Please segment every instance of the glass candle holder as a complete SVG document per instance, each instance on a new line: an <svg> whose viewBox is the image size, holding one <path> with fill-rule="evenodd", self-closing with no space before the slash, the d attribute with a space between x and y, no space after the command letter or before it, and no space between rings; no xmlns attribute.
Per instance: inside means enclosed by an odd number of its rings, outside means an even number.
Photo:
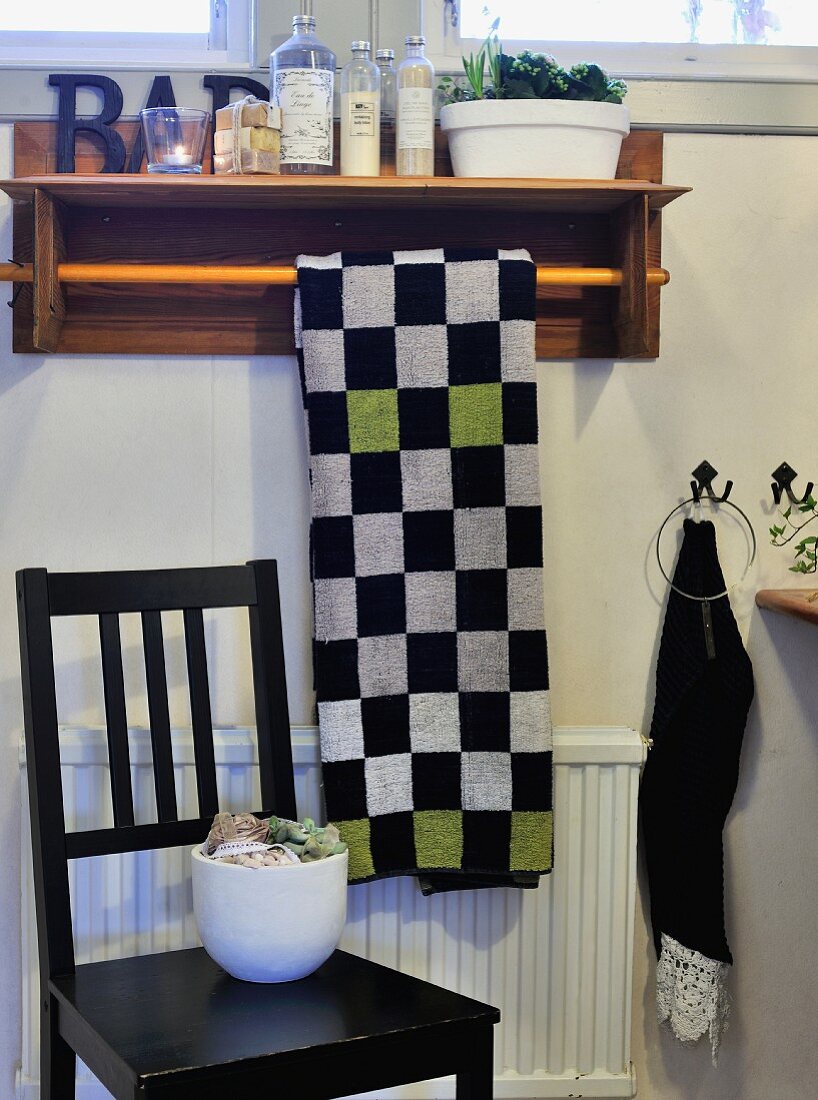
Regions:
<svg viewBox="0 0 818 1100"><path fill-rule="evenodd" d="M147 160L148 173L181 174L201 174L209 113L200 110L174 107L157 107L141 110L141 121Z"/></svg>

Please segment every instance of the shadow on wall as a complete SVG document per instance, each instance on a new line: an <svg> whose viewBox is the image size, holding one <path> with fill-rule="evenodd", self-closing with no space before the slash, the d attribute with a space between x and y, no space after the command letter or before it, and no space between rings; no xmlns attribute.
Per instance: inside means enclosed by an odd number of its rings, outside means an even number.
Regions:
<svg viewBox="0 0 818 1100"><path fill-rule="evenodd" d="M668 1027L657 1023L655 982L656 958L650 931L649 895L643 857L640 850L638 873L638 891L643 919L648 930L646 942L646 971L649 976L643 990L640 1016L644 1028L643 1045L649 1050L658 1046L665 1075L675 1088L674 1095L685 1097L728 1096L718 1091L718 1080L729 1081L729 1097L743 1097L747 1066L743 1065L748 1040L741 1011L733 1011L721 1045L718 1070L712 1066L710 1041L705 1035L695 1044L682 1043L674 1036ZM642 1081L640 1091L645 1087Z"/></svg>
<svg viewBox="0 0 818 1100"><path fill-rule="evenodd" d="M573 377L574 397L575 438L579 440L592 419L598 404L612 376L616 361L611 359L576 360Z"/></svg>
<svg viewBox="0 0 818 1100"><path fill-rule="evenodd" d="M649 896L640 835L638 882L642 916L648 932L645 960L646 981L641 998L641 1022L645 1049L660 1049L663 1072L681 1096L721 1097L720 1083L729 1082L729 1096L741 1097L752 1092L755 1077L754 1060L760 1055L750 1046L757 1024L756 1016L774 1009L769 988L759 987L778 950L786 949L780 931L788 927L796 936L801 925L800 900L793 893L794 878L792 866L785 867L786 881L779 881L755 860L759 829L770 829L772 785L780 789L789 770L814 773L806 782L818 785L818 748L813 717L818 711L818 685L814 673L818 637L812 625L755 610L751 617L746 648L753 662L756 691L743 742L738 788L725 829L725 903L728 939L736 957L736 967L727 980L734 1000L716 1071L711 1064L709 1043L705 1037L692 1048L677 1041L667 1029L656 1024L655 977L656 959L650 932ZM745 902L753 890L761 890L762 898L753 903L780 921L778 934L766 922L760 927ZM790 814L798 821L798 807L782 806L782 844L788 844ZM753 957L759 940L771 942L771 958ZM648 690L648 722L653 699L653 679ZM792 960L792 969L798 972L799 962Z"/></svg>
<svg viewBox="0 0 818 1100"><path fill-rule="evenodd" d="M282 616L291 716L295 721L313 723L317 720L313 700L312 667L312 602L309 563L309 461L297 360L293 357L253 358L248 365L248 382L251 486L252 536L246 557L273 557L278 561Z"/></svg>
<svg viewBox="0 0 818 1100"><path fill-rule="evenodd" d="M533 891L499 888L436 894L425 898L413 877L401 876L351 887L349 893L348 928L354 932L357 921L378 915L400 924L423 921L422 936L425 944L437 943L441 931L449 944L467 944L478 950L487 952L508 937L517 927L521 919L524 895ZM546 889L553 876L545 876L540 887Z"/></svg>

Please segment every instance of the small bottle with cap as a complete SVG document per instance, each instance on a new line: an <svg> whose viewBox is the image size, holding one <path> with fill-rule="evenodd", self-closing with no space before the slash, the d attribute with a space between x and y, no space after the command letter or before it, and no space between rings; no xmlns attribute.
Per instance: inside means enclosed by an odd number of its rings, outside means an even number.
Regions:
<svg viewBox="0 0 818 1100"><path fill-rule="evenodd" d="M397 90L397 74L393 64L396 51L392 49L378 49L374 57L381 73L381 175L394 173L395 163L395 133Z"/></svg>
<svg viewBox="0 0 818 1100"><path fill-rule="evenodd" d="M378 176L380 172L380 122L381 104L380 95L381 75L379 66L370 59L370 43L366 41L354 41L351 46L352 59L343 69L341 75L341 114L340 125L341 147L341 176Z"/></svg>
<svg viewBox="0 0 818 1100"><path fill-rule="evenodd" d="M397 72L397 134L396 175L401 176L434 176L434 106L433 97L434 69L431 62L424 55L425 40L424 36L408 36L405 40L407 57L399 64Z"/></svg>

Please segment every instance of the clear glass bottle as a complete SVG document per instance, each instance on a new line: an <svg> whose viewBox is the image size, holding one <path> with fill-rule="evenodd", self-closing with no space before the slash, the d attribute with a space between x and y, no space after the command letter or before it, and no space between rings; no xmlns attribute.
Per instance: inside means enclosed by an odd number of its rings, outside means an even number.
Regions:
<svg viewBox="0 0 818 1100"><path fill-rule="evenodd" d="M421 36L408 36L405 41L406 47L406 58L400 62L397 72L397 130L396 175L401 176L434 176L434 104L433 99L434 69L431 63L424 55L425 38Z"/></svg>
<svg viewBox="0 0 818 1100"><path fill-rule="evenodd" d="M272 53L270 59L270 100L282 110L281 174L333 174L333 102L336 55L319 41L315 33L315 17L302 15L293 18L293 35Z"/></svg>
<svg viewBox="0 0 818 1100"><path fill-rule="evenodd" d="M341 75L341 117L340 130L341 152L341 174L345 176L378 176L380 172L380 88L381 78L379 66L370 59L370 43L366 41L356 41L351 44L352 59L343 69Z"/></svg>
<svg viewBox="0 0 818 1100"><path fill-rule="evenodd" d="M395 131L397 92L397 74L393 64L395 53L393 49L381 49L376 52L375 59L380 70L381 80L381 174L387 174L387 170L394 173L395 159Z"/></svg>

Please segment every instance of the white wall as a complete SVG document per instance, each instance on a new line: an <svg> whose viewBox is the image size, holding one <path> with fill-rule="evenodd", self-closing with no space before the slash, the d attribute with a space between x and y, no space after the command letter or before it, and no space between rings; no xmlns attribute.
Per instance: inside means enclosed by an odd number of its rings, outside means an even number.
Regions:
<svg viewBox="0 0 818 1100"><path fill-rule="evenodd" d="M812 1096L818 1064L813 1039L818 968L814 939L818 893L817 631L752 609L753 590L790 583L785 553L768 547L769 472L783 459L818 480L815 426L816 311L818 138L673 135L666 139L666 180L695 187L665 213L664 258L673 280L663 293L662 356L656 363L543 363L539 370L548 625L556 723L642 725L649 719L655 648L663 593L650 545L661 519L685 491L688 472L705 456L736 483L734 498L749 513L759 535L759 563L733 601L756 671L757 698L748 728L739 793L727 833L729 932L735 957L733 1022L715 1073L704 1046L684 1051L653 1024L653 960L639 913L633 1036L641 1096L654 1100L759 1100ZM281 563L293 721L311 721L305 452L294 362L286 359L162 359L11 356L10 311L0 304L0 823L3 865L0 892L0 1097L11 1097L20 1038L17 748L21 718L13 570L27 564L59 569L207 564L273 554ZM72 723L102 721L95 639L91 629L57 637L64 656L59 666L64 719ZM252 715L246 681L236 688L234 674L246 672L246 652L230 648L218 630L214 714L218 723L247 723ZM144 724L137 635L126 634L130 720ZM732 564L743 549L737 530L723 526L724 558ZM10 175L10 127L0 127L0 175ZM8 203L0 205L0 253L10 255ZM176 722L186 718L179 676L170 671Z"/></svg>
<svg viewBox="0 0 818 1100"><path fill-rule="evenodd" d="M655 529L686 488L686 475L704 456L735 483L733 496L749 515L760 538L758 564L732 601L755 668L756 698L746 736L739 790L727 831L727 925L736 962L731 982L736 1005L716 1073L704 1046L685 1050L654 1024L652 951L639 913L634 1014L634 1055L643 1096L651 1100L759 1100L814 1096L818 1060L813 1039L818 995L818 959L814 947L818 901L818 736L817 632L811 626L754 609L753 590L796 583L785 551L769 547L770 473L784 457L803 474L818 479L814 410L818 331L816 303L818 216L814 184L818 167L818 139L808 138L688 135L666 137L665 180L694 186L693 192L666 209L662 257L673 279L663 292L662 353L657 362L640 364L589 362L539 366L547 605L556 722L649 721L663 586L652 557ZM744 547L737 529L720 524L724 559L741 561Z"/></svg>

